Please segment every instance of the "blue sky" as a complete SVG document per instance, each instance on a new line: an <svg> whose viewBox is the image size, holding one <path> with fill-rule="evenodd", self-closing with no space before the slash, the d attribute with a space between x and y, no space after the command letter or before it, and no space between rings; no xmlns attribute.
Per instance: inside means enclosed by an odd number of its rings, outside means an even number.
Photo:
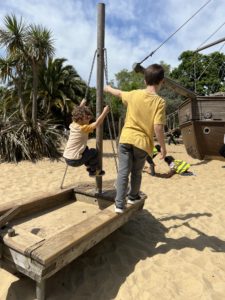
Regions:
<svg viewBox="0 0 225 300"><path fill-rule="evenodd" d="M124 69L131 70L133 63L140 61L154 50L201 7L209 0L112 0L102 1L105 5L105 47L107 47L109 79L114 79L114 74ZM68 59L68 64L72 64L84 80L88 80L92 60L97 44L97 5L100 1L88 0L6 0L1 2L0 21L0 26L3 27L3 19L6 14L13 14L24 19L28 23L40 24L51 30L55 41L56 57L63 57ZM194 18L143 64L145 66L163 61L175 67L179 64L178 57L183 51L196 49L221 25L225 22L225 0L212 0ZM209 43L225 36L225 25L207 42ZM201 52L206 53L220 50L222 43ZM95 85L96 71L94 70L92 77L91 85Z"/></svg>

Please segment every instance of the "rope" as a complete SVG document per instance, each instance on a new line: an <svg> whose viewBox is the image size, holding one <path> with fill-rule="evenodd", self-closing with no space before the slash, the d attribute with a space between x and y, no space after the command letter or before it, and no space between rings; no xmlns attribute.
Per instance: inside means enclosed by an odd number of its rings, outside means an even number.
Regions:
<svg viewBox="0 0 225 300"><path fill-rule="evenodd" d="M197 52L196 52L192 59L192 65L194 69L194 89L196 93L196 79L197 81L196 74L196 62L202 57L197 57ZM212 37L225 25L225 22L221 24L207 39L198 46L196 51L202 46Z"/></svg>
<svg viewBox="0 0 225 300"><path fill-rule="evenodd" d="M113 141L113 137L112 132L108 115L107 116L107 121L110 138L112 147L115 164L116 170L118 174L118 168L117 159L118 153L116 153L116 152ZM114 139L115 141L117 137L116 135L116 131L114 118L112 110L112 105L110 100L107 96L108 103L110 108L110 113L113 127ZM104 65L105 76L106 84L109 84L108 77L108 66L107 61L108 63L107 56L107 51L105 47L104 52L105 56Z"/></svg>
<svg viewBox="0 0 225 300"><path fill-rule="evenodd" d="M96 48L93 58L91 68L89 75L88 81L87 83L87 87L85 93L84 99L87 99L87 97L89 89L91 78L93 71L95 61L97 53L97 49Z"/></svg>
<svg viewBox="0 0 225 300"><path fill-rule="evenodd" d="M199 47L200 48L202 46L212 37L225 25L225 22L217 28L208 38L197 47L197 51Z"/></svg>
<svg viewBox="0 0 225 300"><path fill-rule="evenodd" d="M213 0L209 0L201 7L184 23L172 34L163 42L153 51L140 62L139 64L141 64L147 59L151 56L159 49L170 39L182 28L195 16L207 5L209 5L207 4Z"/></svg>
<svg viewBox="0 0 225 300"><path fill-rule="evenodd" d="M105 57L105 65L104 63L105 75L106 82L107 86L109 84L108 75L108 66L107 61L108 63L107 56L107 49L104 49ZM115 141L117 137L116 133L116 129L115 126L114 117L112 109L112 105L110 99L111 98L106 98L109 100L110 112L112 120L113 128L114 137Z"/></svg>
<svg viewBox="0 0 225 300"><path fill-rule="evenodd" d="M208 64L204 69L197 79L196 78L197 82L202 76L208 68L216 58L216 54L215 56ZM220 52L225 45L225 42L220 48L218 52Z"/></svg>

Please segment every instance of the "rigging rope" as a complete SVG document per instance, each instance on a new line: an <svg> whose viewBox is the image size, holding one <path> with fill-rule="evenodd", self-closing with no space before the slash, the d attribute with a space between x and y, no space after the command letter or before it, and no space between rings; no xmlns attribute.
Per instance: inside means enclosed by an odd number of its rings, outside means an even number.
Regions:
<svg viewBox="0 0 225 300"><path fill-rule="evenodd" d="M225 22L217 28L206 40L199 45L196 51L202 46L212 37L225 25Z"/></svg>
<svg viewBox="0 0 225 300"><path fill-rule="evenodd" d="M87 99L87 97L89 89L91 78L93 71L95 61L97 53L97 49L96 49L94 54L91 66L91 70L90 71L88 80L87 85L87 87L85 93L84 99Z"/></svg>
<svg viewBox="0 0 225 300"><path fill-rule="evenodd" d="M117 173L118 173L118 168L117 159L118 153L116 153L113 141L113 137L112 132L110 125L110 123L108 115L107 116L107 121L109 132L111 143L113 152L114 162L115 160L115 165ZM105 55L104 64L105 78L107 86L109 84L108 77L108 66L107 55L107 51L105 47L104 52ZM112 106L111 102L109 98L106 99L108 99L108 103L110 108L110 112L112 121L114 137L115 142L117 137L116 135L116 132L114 118L112 110Z"/></svg>
<svg viewBox="0 0 225 300"><path fill-rule="evenodd" d="M108 75L108 64L107 53L107 49L104 49L105 57L105 61L104 65L105 75L106 84L108 85L109 84ZM115 141L117 138L115 125L113 112L112 107L112 105L110 99L108 98L109 100L110 110L112 121L113 129L114 137Z"/></svg>
<svg viewBox="0 0 225 300"><path fill-rule="evenodd" d="M203 70L202 72L196 80L197 82L199 80L208 68L211 64L214 60L215 62L216 56L216 54L214 57ZM220 48L218 51L219 53L225 45L225 42Z"/></svg>
<svg viewBox="0 0 225 300"><path fill-rule="evenodd" d="M159 49L170 39L182 28L195 16L207 5L213 0L209 0L201 7L186 21L172 34L163 42L153 51L140 62L138 63L141 64L147 59L151 56L153 56L154 53Z"/></svg>
<svg viewBox="0 0 225 300"><path fill-rule="evenodd" d="M191 60L194 71L194 89L196 93L196 82L199 78L197 79L196 76L196 62L200 59L201 59L200 55L198 58L197 54L198 53L197 50L202 46L212 37L225 25L225 22L221 24L207 39L198 46L194 53L196 53L193 57L192 60Z"/></svg>

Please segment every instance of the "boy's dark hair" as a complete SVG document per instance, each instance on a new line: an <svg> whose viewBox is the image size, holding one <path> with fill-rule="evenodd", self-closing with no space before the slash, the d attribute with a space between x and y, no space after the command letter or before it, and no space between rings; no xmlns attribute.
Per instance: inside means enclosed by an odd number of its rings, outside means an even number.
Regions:
<svg viewBox="0 0 225 300"><path fill-rule="evenodd" d="M171 163L175 160L173 156L166 156L164 159L165 163L166 162L169 166L170 164Z"/></svg>
<svg viewBox="0 0 225 300"><path fill-rule="evenodd" d="M161 151L161 147L158 143L156 146L155 144L155 147L159 153Z"/></svg>
<svg viewBox="0 0 225 300"><path fill-rule="evenodd" d="M158 64L153 64L151 65L145 69L144 75L146 84L149 85L158 85L164 78L164 70L162 66Z"/></svg>
<svg viewBox="0 0 225 300"><path fill-rule="evenodd" d="M83 120L83 119L85 116L89 116L93 117L93 115L89 107L85 106L75 106L72 112L72 120L76 122Z"/></svg>

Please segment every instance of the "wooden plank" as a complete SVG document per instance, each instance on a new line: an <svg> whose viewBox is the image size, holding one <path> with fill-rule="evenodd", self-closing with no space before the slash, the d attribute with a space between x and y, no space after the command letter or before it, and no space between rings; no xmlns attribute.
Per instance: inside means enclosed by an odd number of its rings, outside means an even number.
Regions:
<svg viewBox="0 0 225 300"><path fill-rule="evenodd" d="M3 234L3 243L8 247L17 251L18 252L27 256L29 256L29 254L35 247L39 247L41 242L45 242L43 241L46 240L36 235L24 230L20 228L16 228L15 232L15 236L11 237L9 237L7 233Z"/></svg>
<svg viewBox="0 0 225 300"><path fill-rule="evenodd" d="M46 266L56 261L63 261L59 264L65 265L66 255L69 256L69 261L74 259L89 249L98 242L118 228L126 222L135 212L143 207L144 203L144 198L141 201L133 205L129 205L123 214L115 214L114 209L114 205L111 205L110 207L103 210L97 214L82 222L69 228L68 228L45 241L43 245L36 250L32 252L31 257L35 260Z"/></svg>
<svg viewBox="0 0 225 300"><path fill-rule="evenodd" d="M179 94L192 99L196 99L196 94L192 91L188 89L187 89L180 84L170 78L166 77L165 76L164 81L165 86Z"/></svg>
<svg viewBox="0 0 225 300"><path fill-rule="evenodd" d="M45 266L43 266L37 262L32 260L31 258L27 257L20 253L14 250L7 247L7 246L3 245L3 253L2 258L3 264L16 270L29 277L38 282L42 282L42 275L44 267Z"/></svg>
<svg viewBox="0 0 225 300"><path fill-rule="evenodd" d="M5 225L11 220L21 211L21 207L18 205L14 207L9 210L3 215L0 218L0 228L1 228Z"/></svg>
<svg viewBox="0 0 225 300"><path fill-rule="evenodd" d="M75 200L74 193L73 189L71 187L70 189L62 191L61 190L56 192L57 193L46 193L41 197L34 198L28 199L24 199L12 201L0 205L0 216L4 214L9 210L19 205L21 208L20 212L18 213L16 217L21 217L30 215L32 213L57 206L62 204L70 200Z"/></svg>

